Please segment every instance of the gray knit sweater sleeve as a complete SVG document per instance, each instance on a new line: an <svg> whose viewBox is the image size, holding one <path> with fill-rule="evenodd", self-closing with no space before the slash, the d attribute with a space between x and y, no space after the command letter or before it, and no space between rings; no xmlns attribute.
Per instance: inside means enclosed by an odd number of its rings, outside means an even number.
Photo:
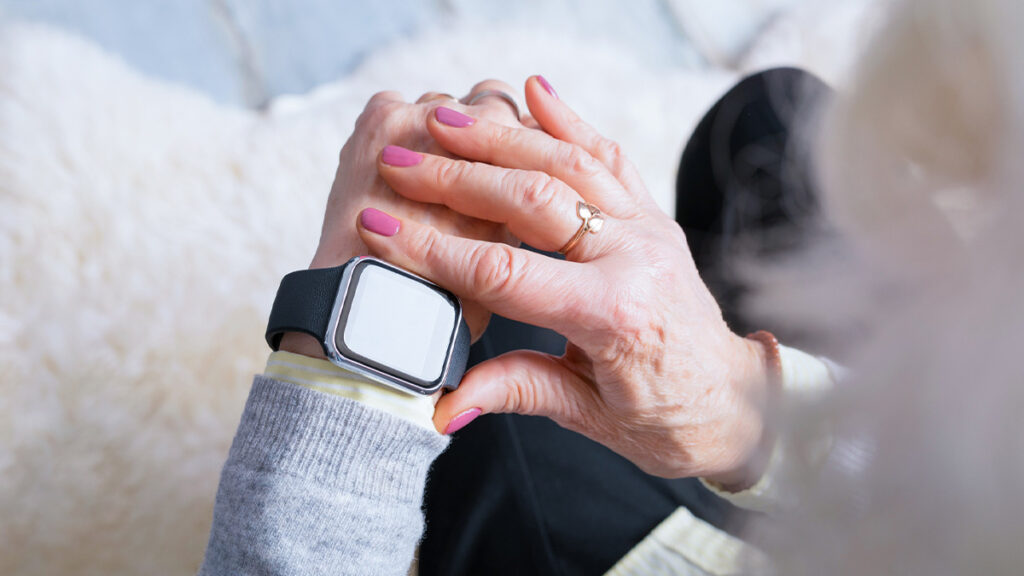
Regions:
<svg viewBox="0 0 1024 576"><path fill-rule="evenodd" d="M447 445L447 438L396 417L349 400L263 377L256 377L220 481L209 542L200 575L401 575L406 575L423 528L422 499L428 467Z"/></svg>

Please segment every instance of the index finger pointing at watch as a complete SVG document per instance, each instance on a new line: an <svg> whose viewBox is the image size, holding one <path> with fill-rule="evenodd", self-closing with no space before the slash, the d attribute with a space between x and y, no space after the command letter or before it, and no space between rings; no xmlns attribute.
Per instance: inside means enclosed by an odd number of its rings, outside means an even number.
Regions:
<svg viewBox="0 0 1024 576"><path fill-rule="evenodd" d="M400 220L370 207L360 214L358 227L361 238L377 257L418 274L459 295L478 302L490 310L512 319L552 329L568 336L573 333L603 320L601 312L586 304L606 285L598 268L585 264L562 261L504 244L471 240L443 233L432 227L408 219Z"/></svg>

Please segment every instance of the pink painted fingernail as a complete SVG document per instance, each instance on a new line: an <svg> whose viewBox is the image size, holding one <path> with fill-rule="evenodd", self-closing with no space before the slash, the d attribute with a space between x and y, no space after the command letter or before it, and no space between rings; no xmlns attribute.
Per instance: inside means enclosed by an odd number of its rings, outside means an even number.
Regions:
<svg viewBox="0 0 1024 576"><path fill-rule="evenodd" d="M480 408L472 408L461 413L452 419L445 430L445 435L451 435L463 428L479 416L482 412Z"/></svg>
<svg viewBox="0 0 1024 576"><path fill-rule="evenodd" d="M366 229L377 234L388 237L394 236L400 229L400 221L384 212L373 208L367 208L360 213L360 224Z"/></svg>
<svg viewBox="0 0 1024 576"><path fill-rule="evenodd" d="M408 167L418 165L423 159L423 155L399 146L389 145L383 149L381 156L382 162L388 165L398 167Z"/></svg>
<svg viewBox="0 0 1024 576"><path fill-rule="evenodd" d="M435 109L435 116L438 121L446 125L458 128L467 127L472 125L477 121L472 117L461 113L455 110L443 106Z"/></svg>
<svg viewBox="0 0 1024 576"><path fill-rule="evenodd" d="M556 99L560 99L557 93L551 84L541 75L537 75L537 80L541 85L550 95Z"/></svg>

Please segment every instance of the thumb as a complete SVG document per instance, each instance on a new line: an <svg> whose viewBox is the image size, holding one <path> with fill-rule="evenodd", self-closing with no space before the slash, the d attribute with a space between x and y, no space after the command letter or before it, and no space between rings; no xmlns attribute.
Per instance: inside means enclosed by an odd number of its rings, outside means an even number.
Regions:
<svg viewBox="0 0 1024 576"><path fill-rule="evenodd" d="M477 365L466 374L458 389L443 396L435 407L434 422L436 429L445 434L451 434L464 427L481 414L504 413L545 416L566 427L575 429L588 415L592 416L596 405L594 391L586 382L563 365L559 358L533 351L514 351Z"/></svg>

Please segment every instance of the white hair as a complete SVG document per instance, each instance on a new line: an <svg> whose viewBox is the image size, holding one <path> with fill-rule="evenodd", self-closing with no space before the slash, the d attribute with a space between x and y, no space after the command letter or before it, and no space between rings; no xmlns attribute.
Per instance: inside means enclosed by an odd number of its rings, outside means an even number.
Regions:
<svg viewBox="0 0 1024 576"><path fill-rule="evenodd" d="M757 309L800 321L825 321L838 335L838 358L851 371L829 400L816 406L790 407L787 430L793 442L806 445L826 435L832 439L832 455L825 465L796 461L789 473L800 503L790 511L754 527L752 537L775 558L780 575L1015 574L1024 570L1024 383L1024 107L1024 5L1018 0L905 0L891 4L888 21L869 45L851 82L831 104L817 142L825 212L840 237L766 280Z"/></svg>

